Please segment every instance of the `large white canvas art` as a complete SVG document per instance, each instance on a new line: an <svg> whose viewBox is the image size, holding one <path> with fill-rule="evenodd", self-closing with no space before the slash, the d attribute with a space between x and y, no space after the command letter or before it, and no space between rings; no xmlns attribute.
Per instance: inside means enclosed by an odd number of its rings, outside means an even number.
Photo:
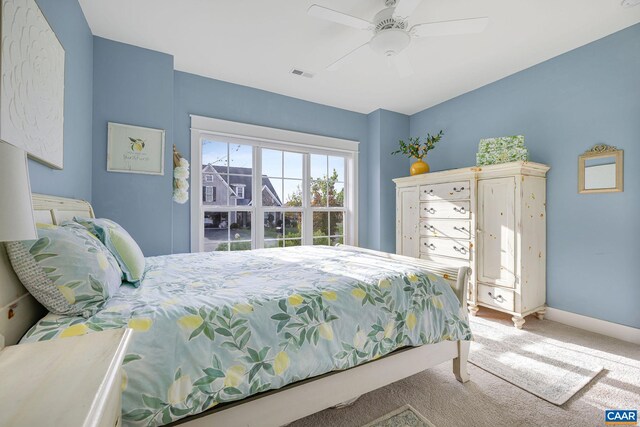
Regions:
<svg viewBox="0 0 640 427"><path fill-rule="evenodd" d="M52 167L63 169L63 141L65 54L64 50L38 6L34 0L2 0L1 16L0 95L0 139L23 149L33 158Z"/></svg>

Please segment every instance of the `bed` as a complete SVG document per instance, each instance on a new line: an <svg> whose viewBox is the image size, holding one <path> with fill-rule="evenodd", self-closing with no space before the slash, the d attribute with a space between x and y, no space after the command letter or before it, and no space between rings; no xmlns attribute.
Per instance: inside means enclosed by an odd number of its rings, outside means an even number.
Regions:
<svg viewBox="0 0 640 427"><path fill-rule="evenodd" d="M126 286L99 312L87 319L46 314L13 276L5 254L1 253L0 272L2 281L0 330L9 344L49 339L112 328L132 327L134 334L123 369L123 418L126 425L148 425L185 424L194 426L217 425L282 425L320 410L352 400L362 394L452 359L454 373L460 382L468 381L466 365L470 335L465 308L468 269L450 269L417 260L343 245L337 248L307 247L258 250L249 252L188 254L149 258L146 277L139 288ZM33 195L37 222L59 223L75 216L94 216L90 204L75 200Z"/></svg>

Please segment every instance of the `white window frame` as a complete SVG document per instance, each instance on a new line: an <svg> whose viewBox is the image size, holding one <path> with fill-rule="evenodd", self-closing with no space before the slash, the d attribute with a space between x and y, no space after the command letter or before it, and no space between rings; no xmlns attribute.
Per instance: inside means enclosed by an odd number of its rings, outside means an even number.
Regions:
<svg viewBox="0 0 640 427"><path fill-rule="evenodd" d="M254 179L252 191L253 197L251 206L202 206L202 141L206 139L233 144L253 145L254 149L253 154L253 164L254 176L262 177L262 165L261 152L258 148L289 151L303 153L303 189L309 189L310 154L318 154L345 157L345 206L333 209L346 212L344 235L345 244L358 246L358 141L342 139L247 124L191 115L191 155L192 163L191 178L196 181L191 186L191 252L200 252L204 251L204 224L202 220L205 210L228 211L250 211L252 216L252 247L264 247L264 230L262 218L258 218L258 212L262 213L263 209L282 212L290 211L295 212L303 211L303 245L313 245L313 228L312 213L307 198L308 190L303 191L303 207L273 207L262 207L262 179Z"/></svg>
<svg viewBox="0 0 640 427"><path fill-rule="evenodd" d="M209 174L208 173L205 177L205 181L203 182L211 182L215 181L213 179L213 175Z"/></svg>

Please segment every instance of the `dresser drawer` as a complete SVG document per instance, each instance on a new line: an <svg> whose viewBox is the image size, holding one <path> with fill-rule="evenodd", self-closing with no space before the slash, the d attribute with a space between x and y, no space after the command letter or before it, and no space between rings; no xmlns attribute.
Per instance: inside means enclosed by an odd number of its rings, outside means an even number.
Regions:
<svg viewBox="0 0 640 427"><path fill-rule="evenodd" d="M424 201L451 200L468 199L470 198L470 186L469 181L457 181L457 182L430 184L420 186L420 200Z"/></svg>
<svg viewBox="0 0 640 427"><path fill-rule="evenodd" d="M458 258L467 260L470 259L470 242L451 239L442 239L438 238L422 237L420 240L420 252L425 254Z"/></svg>
<svg viewBox="0 0 640 427"><path fill-rule="evenodd" d="M441 201L439 202L426 202L420 203L420 217L423 218L458 219L470 219L470 205L469 201Z"/></svg>
<svg viewBox="0 0 640 427"><path fill-rule="evenodd" d="M515 307L515 295L513 291L502 288L490 286L482 284L477 284L478 292L477 297L479 302L498 308L510 311L514 311Z"/></svg>
<svg viewBox="0 0 640 427"><path fill-rule="evenodd" d="M470 221L452 220L421 220L419 229L421 236L453 238L462 239L470 239L471 235L470 228Z"/></svg>
<svg viewBox="0 0 640 427"><path fill-rule="evenodd" d="M436 254L431 254L423 252L419 256L420 259L432 261L432 262L443 265L446 265L453 268L466 267L471 267L470 260L463 259L459 258L453 258L445 256L440 256Z"/></svg>

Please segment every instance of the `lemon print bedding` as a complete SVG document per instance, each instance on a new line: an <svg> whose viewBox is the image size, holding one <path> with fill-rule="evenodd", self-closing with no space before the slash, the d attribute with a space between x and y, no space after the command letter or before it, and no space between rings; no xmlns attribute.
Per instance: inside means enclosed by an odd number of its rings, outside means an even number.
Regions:
<svg viewBox="0 0 640 427"><path fill-rule="evenodd" d="M100 219L75 217L73 221L85 227L103 243L108 248L118 261L123 273L124 279L132 285L137 286L144 275L145 267L145 259L143 253L138 245L125 229L115 222L107 219Z"/></svg>
<svg viewBox="0 0 640 427"><path fill-rule="evenodd" d="M444 340L469 340L471 336L467 317L448 283L435 275L424 273L409 265L346 248L312 247L292 247L239 252L186 254L147 258L147 273L139 288L123 286L101 311L89 318L47 315L27 333L21 342L30 342L129 326L135 331L124 366L126 384L123 393L123 423L128 426L159 426L202 412L218 404L238 400L254 394L332 371L346 369L382 356L402 347L434 343Z"/></svg>
<svg viewBox="0 0 640 427"><path fill-rule="evenodd" d="M74 315L88 317L98 311L109 298L117 292L121 284L121 270L114 258L104 245L83 227L77 224L70 224L66 226L58 226L46 224L37 224L38 239L7 243L6 248L13 268L22 283L36 299L50 311L57 314Z"/></svg>

